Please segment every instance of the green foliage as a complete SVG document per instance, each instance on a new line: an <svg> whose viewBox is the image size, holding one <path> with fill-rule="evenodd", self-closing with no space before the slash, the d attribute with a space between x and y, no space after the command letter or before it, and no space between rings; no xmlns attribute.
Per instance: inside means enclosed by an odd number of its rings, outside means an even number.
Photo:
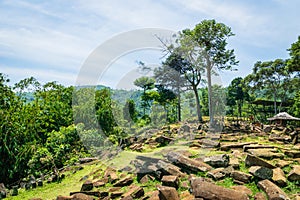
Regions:
<svg viewBox="0 0 300 200"><path fill-rule="evenodd" d="M97 119L103 133L107 136L108 136L113 133L114 129L114 128L116 125L116 121L115 121L112 109L112 103L111 94L109 90L107 89L104 89L96 91L95 98L95 106Z"/></svg>
<svg viewBox="0 0 300 200"><path fill-rule="evenodd" d="M131 125L131 122L136 122L137 118L137 112L135 107L135 103L132 99L128 99L125 104L123 110L123 115L125 120L127 120Z"/></svg>
<svg viewBox="0 0 300 200"><path fill-rule="evenodd" d="M298 41L297 41L291 45L291 48L289 49L288 50L291 57L288 61L287 66L288 70L293 73L297 73L297 76L300 77L300 72L299 68L300 64L300 36L298 36Z"/></svg>
<svg viewBox="0 0 300 200"><path fill-rule="evenodd" d="M244 102L244 101L248 101L250 98L250 97L247 91L247 88L242 78L240 77L236 77L238 78L233 79L227 89L227 104L230 108L230 114L234 114L234 108L236 104L237 108L237 109L239 117L242 117L242 109Z"/></svg>
<svg viewBox="0 0 300 200"><path fill-rule="evenodd" d="M54 166L61 167L72 159L75 161L74 157L79 157L81 152L85 152L82 145L78 143L79 139L74 127L72 127L73 120L72 103L72 97L73 87L65 87L54 82L47 83L43 86L32 77L22 80L14 86L14 90L7 85L9 80L2 74L0 76L1 103L0 108L1 117L0 121L1 125L0 130L0 166L1 170L0 174L4 183L11 183L31 173L38 175L54 168ZM28 92L32 92L34 99L29 101L26 97Z"/></svg>
<svg viewBox="0 0 300 200"><path fill-rule="evenodd" d="M300 91L298 91L295 96L294 99L294 103L291 109L291 113L292 113L295 115L293 116L300 117Z"/></svg>
<svg viewBox="0 0 300 200"><path fill-rule="evenodd" d="M226 178L220 181L216 182L217 185L222 186L228 188L229 188L235 185L233 181L233 178L229 177L226 177Z"/></svg>
<svg viewBox="0 0 300 200"><path fill-rule="evenodd" d="M287 69L286 64L286 60L276 59L277 60L263 62L259 61L255 63L252 74L249 74L245 79L247 83L251 86L253 92L258 91L262 91L266 92L262 95L266 98L274 100L274 114L281 110L281 104L277 106L277 101L285 102L288 98L289 94L293 93L294 89L295 89L293 84L291 84L292 74Z"/></svg>
<svg viewBox="0 0 300 200"><path fill-rule="evenodd" d="M68 127L61 127L59 131L53 131L50 133L48 133L47 141L44 146L38 146L32 157L28 162L28 166L30 169L30 173L33 174L44 173L50 170L54 170L55 169L60 168L67 164L71 164L70 159L73 162L77 161L81 154L85 152L83 145L79 139L75 125L72 125Z"/></svg>

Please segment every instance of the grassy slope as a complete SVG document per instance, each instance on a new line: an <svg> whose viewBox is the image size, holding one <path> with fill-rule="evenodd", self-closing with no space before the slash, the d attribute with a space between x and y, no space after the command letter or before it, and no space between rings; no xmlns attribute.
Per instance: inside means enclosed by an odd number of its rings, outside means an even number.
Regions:
<svg viewBox="0 0 300 200"><path fill-rule="evenodd" d="M83 177L101 166L96 164L92 164L90 165L85 165L83 169L74 173L75 174L71 173L66 174L66 178L64 179L59 183L54 183L46 184L45 183L43 187L37 187L36 189L32 189L28 191L23 190L25 189L20 189L19 191L19 195L14 197L9 197L6 199L11 200L24 200L38 197L43 199L44 200L50 200L55 199L59 195L66 195L68 196L71 191L80 191L82 183L83 182L79 180Z"/></svg>

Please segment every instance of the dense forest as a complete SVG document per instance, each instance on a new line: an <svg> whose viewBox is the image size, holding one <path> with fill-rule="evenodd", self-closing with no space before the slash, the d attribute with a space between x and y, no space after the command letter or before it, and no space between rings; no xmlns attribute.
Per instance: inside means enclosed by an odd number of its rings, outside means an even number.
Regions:
<svg viewBox="0 0 300 200"><path fill-rule="evenodd" d="M290 57L286 59L279 58L271 61L257 61L252 68L252 73L243 78L237 77L226 87L214 84L211 79L213 75L218 76L218 71L238 69L238 62L234 55L234 51L227 48L227 38L234 35L229 27L211 20L206 20L197 25L193 30L186 29L178 33L173 44L161 39L164 46L166 56L160 67L154 69L154 77L142 77L133 82L140 90L127 91L123 90L116 90L102 86L66 87L56 82L42 84L32 77L20 81L12 86L7 75L0 73L0 165L0 173L1 181L10 186L22 179L32 175L39 177L51 172L55 172L63 166L74 164L79 158L88 156L95 155L105 148L122 148L123 139L130 135L137 134L149 127L157 128L168 124L186 120L205 122L204 116L210 116L209 121L211 127L221 119L217 116L240 119L253 116L253 120L265 123L267 118L285 110L296 117L300 117L300 36L288 49ZM269 102L267 105L258 102ZM146 64L141 63L142 67Z"/></svg>

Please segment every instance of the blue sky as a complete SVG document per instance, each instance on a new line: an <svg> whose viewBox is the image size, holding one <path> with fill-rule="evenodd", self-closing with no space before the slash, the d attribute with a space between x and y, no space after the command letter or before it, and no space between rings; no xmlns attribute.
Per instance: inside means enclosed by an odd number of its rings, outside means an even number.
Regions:
<svg viewBox="0 0 300 200"><path fill-rule="evenodd" d="M267 0L263 1L247 0L162 0L158 1L150 0L112 0L108 1L100 0L53 0L46 1L0 0L0 72L7 74L13 83L27 77L33 76L43 83L54 80L66 85L75 85L81 70L92 53L105 42L123 33L146 28L156 28L177 31L187 28L192 28L198 23L205 19L214 19L231 27L236 35L228 40L229 48L234 48L238 60L240 61L237 72L227 72L221 73L222 81L226 86L235 76L244 76L251 72L253 64L257 61L272 60L278 58L288 58L287 50L300 34L299 15L300 0ZM136 61L140 60L154 66L161 62L161 51L156 49L141 49L138 51L130 52L120 55L111 61L110 65L105 67L105 73L98 78L98 83L104 84L114 87L126 88L123 81L129 81L128 77L133 77L137 65ZM88 79L83 80L80 84L92 84ZM125 42L135 43L135 38ZM119 45L126 45L121 41ZM118 48L115 44L112 48Z"/></svg>

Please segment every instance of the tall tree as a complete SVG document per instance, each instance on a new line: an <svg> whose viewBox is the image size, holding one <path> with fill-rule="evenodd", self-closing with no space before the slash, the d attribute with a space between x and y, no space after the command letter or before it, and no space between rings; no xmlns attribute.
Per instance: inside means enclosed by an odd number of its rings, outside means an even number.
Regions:
<svg viewBox="0 0 300 200"><path fill-rule="evenodd" d="M204 70L197 60L199 59L195 59L192 54L192 49L191 47L188 51L186 48L188 43L183 42L183 38L184 36L182 35L182 46L174 49L171 51L173 51L167 58L164 63L166 65L180 73L184 75L184 77L193 91L195 95L196 104L198 120L200 122L202 122L202 118L201 111L198 89L199 84L201 83L203 70ZM189 59L193 59L194 63Z"/></svg>
<svg viewBox="0 0 300 200"><path fill-rule="evenodd" d="M187 85L187 81L184 77L184 75L175 69L169 66L168 65L168 58L167 61L162 63L162 65L154 69L154 77L157 83L165 88L169 89L176 94L177 98L177 120L181 122L181 93L185 90L186 90Z"/></svg>
<svg viewBox="0 0 300 200"><path fill-rule="evenodd" d="M124 119L128 121L131 127L132 122L136 122L137 118L137 112L135 106L134 100L130 99L127 99L127 100L123 108L123 113Z"/></svg>
<svg viewBox="0 0 300 200"><path fill-rule="evenodd" d="M206 72L208 86L209 102L210 122L210 126L212 126L214 121L213 105L212 94L212 74L216 73L215 68L219 70L233 70L233 65L237 65L239 63L237 62L234 54L234 50L227 50L227 39L234 35L231 30L231 28L222 23L218 23L214 20L203 20L201 23L197 24L193 30L188 29L183 31L184 34L192 36L193 40L197 43L197 49L201 49L204 61L204 65Z"/></svg>
<svg viewBox="0 0 300 200"><path fill-rule="evenodd" d="M288 61L287 66L289 71L297 73L298 77L300 77L300 36L298 36L298 41L297 41L291 45L291 48L289 49L288 50L291 57Z"/></svg>
<svg viewBox="0 0 300 200"><path fill-rule="evenodd" d="M270 61L262 62L260 61L256 63L253 68L253 72L244 79L253 87L251 88L255 90L266 91L266 97L273 98L274 104L274 114L277 114L278 110L280 111L282 103L286 101L288 92L290 92L293 86L290 84L291 78L291 73L287 70L286 65L286 60L278 59L274 61ZM281 100L281 104L279 106L279 110L277 104L278 100Z"/></svg>
<svg viewBox="0 0 300 200"><path fill-rule="evenodd" d="M146 107L148 107L148 100L147 93L145 93L149 90L153 89L155 87L154 82L155 84L155 79L148 77L144 76L139 78L134 81L134 85L143 89L143 93L141 97L143 101L142 105L143 109L143 116L147 115L146 114Z"/></svg>
<svg viewBox="0 0 300 200"><path fill-rule="evenodd" d="M242 116L242 107L245 100L249 99L249 96L247 92L246 91L246 87L242 78L240 77L236 77L238 78L233 79L227 89L227 101L229 105L237 105L239 118L240 117Z"/></svg>

